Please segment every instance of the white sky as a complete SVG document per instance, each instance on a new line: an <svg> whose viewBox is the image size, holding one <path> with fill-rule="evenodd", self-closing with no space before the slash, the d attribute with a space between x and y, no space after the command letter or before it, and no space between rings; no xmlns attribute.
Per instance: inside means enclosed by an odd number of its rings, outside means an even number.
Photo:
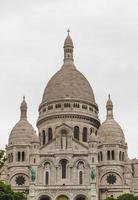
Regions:
<svg viewBox="0 0 138 200"><path fill-rule="evenodd" d="M102 122L106 116L105 105L109 92L114 104L114 112L115 118L119 123L124 131L128 145L129 155L131 158L138 157L138 133L137 129L138 111L138 0L57 0L5 0L1 0L0 3L0 90L1 94L0 105L0 148L4 148L8 141L8 137L12 128L19 119L19 109L22 96L26 94L26 99L29 107L28 112L29 121L35 126L38 115L38 107L40 103L45 86L52 75L61 67L63 58L63 46L64 40L67 34L66 31L69 27L71 31L71 36L74 42L75 50L75 64L80 71L86 76L92 86L100 111L99 116Z"/></svg>

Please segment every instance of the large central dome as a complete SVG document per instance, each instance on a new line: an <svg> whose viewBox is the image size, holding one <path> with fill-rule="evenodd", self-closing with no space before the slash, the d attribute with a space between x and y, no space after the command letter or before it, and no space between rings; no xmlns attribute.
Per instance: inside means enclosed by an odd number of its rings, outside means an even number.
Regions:
<svg viewBox="0 0 138 200"><path fill-rule="evenodd" d="M71 38L69 34L68 35L64 44L64 63L61 69L51 78L46 87L44 91L42 102L44 103L44 102L48 103L48 102L60 100L65 99L73 99L77 100L86 101L90 103L95 104L95 100L93 92L91 87L89 83L82 73L79 72L74 65L73 60L73 43Z"/></svg>
<svg viewBox="0 0 138 200"><path fill-rule="evenodd" d="M95 103L95 100L93 92L91 87L89 83L85 77L73 66L65 66L67 67L63 67L51 78L46 87L43 96L43 102L47 102L69 98L77 100L82 100L87 101L91 103Z"/></svg>

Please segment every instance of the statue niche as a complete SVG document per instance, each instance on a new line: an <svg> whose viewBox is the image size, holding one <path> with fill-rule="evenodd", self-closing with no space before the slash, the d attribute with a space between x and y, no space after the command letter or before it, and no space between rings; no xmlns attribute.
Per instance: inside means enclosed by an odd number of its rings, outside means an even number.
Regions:
<svg viewBox="0 0 138 200"><path fill-rule="evenodd" d="M64 129L62 129L61 132L61 149L67 149L67 131Z"/></svg>

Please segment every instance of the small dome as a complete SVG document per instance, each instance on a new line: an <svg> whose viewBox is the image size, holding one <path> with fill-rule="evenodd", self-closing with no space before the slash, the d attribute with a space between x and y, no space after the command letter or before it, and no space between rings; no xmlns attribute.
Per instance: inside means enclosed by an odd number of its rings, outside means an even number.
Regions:
<svg viewBox="0 0 138 200"><path fill-rule="evenodd" d="M33 141L33 137L34 138L36 133L35 132L35 131L30 123L26 120L20 120L14 127L11 132L10 136L9 137L9 145L20 144L29 144Z"/></svg>
<svg viewBox="0 0 138 200"><path fill-rule="evenodd" d="M119 124L113 119L106 119L102 124L99 129L98 131L98 135L99 139L102 143L124 143L125 141L124 133L123 132Z"/></svg>
<svg viewBox="0 0 138 200"><path fill-rule="evenodd" d="M109 143L107 144L114 143L125 143L125 139L124 134L119 124L114 120L113 115L113 104L110 98L110 97L109 95L108 100L106 104L107 113L107 117L105 121L103 122L98 131L98 135L99 139L102 143Z"/></svg>
<svg viewBox="0 0 138 200"><path fill-rule="evenodd" d="M12 130L10 135L9 138L9 145L26 144L30 144L34 139L34 137L36 141L36 133L31 124L28 122L27 117L27 104L25 100L25 97L23 97L23 100L20 107L21 114L20 117L20 121L16 124Z"/></svg>

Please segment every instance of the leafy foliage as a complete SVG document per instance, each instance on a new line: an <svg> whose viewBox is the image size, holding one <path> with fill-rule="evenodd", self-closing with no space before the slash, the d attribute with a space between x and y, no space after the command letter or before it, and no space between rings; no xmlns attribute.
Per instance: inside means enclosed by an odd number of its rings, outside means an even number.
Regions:
<svg viewBox="0 0 138 200"><path fill-rule="evenodd" d="M14 192L11 188L11 186L2 182L0 182L0 200L26 200L26 199L23 193L18 192Z"/></svg>
<svg viewBox="0 0 138 200"><path fill-rule="evenodd" d="M5 160L6 162L6 158L5 151L4 150L0 150L0 168L2 168L2 165L3 167Z"/></svg>
<svg viewBox="0 0 138 200"><path fill-rule="evenodd" d="M138 196L134 196L133 194L122 194L124 195L120 195L117 199L112 197L109 197L104 200L138 200Z"/></svg>

